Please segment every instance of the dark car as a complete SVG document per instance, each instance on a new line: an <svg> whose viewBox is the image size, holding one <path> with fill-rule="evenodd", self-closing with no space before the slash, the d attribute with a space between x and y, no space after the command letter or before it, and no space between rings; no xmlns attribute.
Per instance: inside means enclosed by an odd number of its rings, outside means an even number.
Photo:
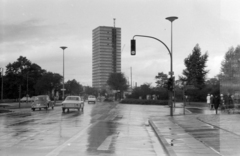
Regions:
<svg viewBox="0 0 240 156"><path fill-rule="evenodd" d="M34 97L33 101L31 105L31 108L34 112L36 108L37 109L41 110L41 108L44 108L46 111L50 106L53 110L54 108L54 102L50 100L49 96L47 95L39 95L35 97Z"/></svg>

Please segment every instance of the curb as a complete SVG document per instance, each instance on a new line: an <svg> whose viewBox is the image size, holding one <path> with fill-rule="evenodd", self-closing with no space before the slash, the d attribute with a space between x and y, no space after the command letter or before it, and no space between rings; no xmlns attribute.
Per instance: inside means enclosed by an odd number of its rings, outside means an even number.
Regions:
<svg viewBox="0 0 240 156"><path fill-rule="evenodd" d="M165 139L160 133L158 129L155 124L154 124L152 120L149 120L149 123L154 131L158 139L162 145L164 149L164 150L168 156L177 156L175 152L174 152L172 148L167 142Z"/></svg>

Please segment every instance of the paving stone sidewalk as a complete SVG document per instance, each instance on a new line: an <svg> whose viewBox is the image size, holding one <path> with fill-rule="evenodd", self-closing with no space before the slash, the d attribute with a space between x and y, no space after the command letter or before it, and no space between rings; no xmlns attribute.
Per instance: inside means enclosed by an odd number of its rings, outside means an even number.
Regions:
<svg viewBox="0 0 240 156"><path fill-rule="evenodd" d="M159 139L164 146L168 154L172 156L216 156L220 155L225 156L240 156L240 127L239 122L240 116L239 114L213 115L196 115L192 114L194 115L176 116L172 117L168 116L162 117L154 117L149 120L150 124L156 132Z"/></svg>

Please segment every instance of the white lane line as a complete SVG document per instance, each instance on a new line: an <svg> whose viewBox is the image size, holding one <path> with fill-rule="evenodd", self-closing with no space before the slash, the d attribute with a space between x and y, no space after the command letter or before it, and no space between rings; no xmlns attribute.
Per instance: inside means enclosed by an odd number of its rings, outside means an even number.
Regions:
<svg viewBox="0 0 240 156"><path fill-rule="evenodd" d="M101 150L104 151L109 150L109 148L111 144L113 137L118 137L118 136L120 132L116 133L118 134L114 134L107 137L97 149L97 150Z"/></svg>
<svg viewBox="0 0 240 156"><path fill-rule="evenodd" d="M49 153L45 156L56 156L66 147L72 142L73 142L86 132L89 127L90 129L90 127L95 125L99 122L95 122L94 124L91 124L86 127L77 134L75 135L71 138L65 142L61 145L57 147Z"/></svg>
<svg viewBox="0 0 240 156"><path fill-rule="evenodd" d="M114 135L110 135L112 136L108 136L97 149L98 150L109 150L110 145L112 141L112 139Z"/></svg>

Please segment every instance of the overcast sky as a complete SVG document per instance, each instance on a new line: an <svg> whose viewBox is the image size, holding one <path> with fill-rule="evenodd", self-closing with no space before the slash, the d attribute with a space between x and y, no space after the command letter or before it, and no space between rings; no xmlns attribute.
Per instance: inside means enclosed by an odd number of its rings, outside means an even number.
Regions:
<svg viewBox="0 0 240 156"><path fill-rule="evenodd" d="M92 85L92 30L99 26L113 26L113 18L116 18L116 26L122 28L122 72L125 73L126 77L130 79L130 67L132 67L132 81L140 85L146 82L151 83L154 87L155 83L154 78L158 72L168 73L170 70L170 58L167 50L161 43L151 39L145 38L136 38L137 50L137 56L130 56L130 41L134 35L148 35L158 38L167 44L170 49L171 25L165 18L171 16L177 16L179 19L173 22L173 65L174 75L177 77L182 74L183 69L185 69L184 60L192 51L195 45L199 44L202 54L208 51L209 57L207 68L210 72L206 77L211 78L218 74L220 70L220 66L225 54L230 47L240 45L240 0L44 0L0 0L0 66L5 68L8 63L12 63L17 60L20 56L24 56L32 62L51 72L62 74L63 56L63 51L58 47L63 46L69 47L65 51L65 80L70 80L75 79L83 85Z"/></svg>

